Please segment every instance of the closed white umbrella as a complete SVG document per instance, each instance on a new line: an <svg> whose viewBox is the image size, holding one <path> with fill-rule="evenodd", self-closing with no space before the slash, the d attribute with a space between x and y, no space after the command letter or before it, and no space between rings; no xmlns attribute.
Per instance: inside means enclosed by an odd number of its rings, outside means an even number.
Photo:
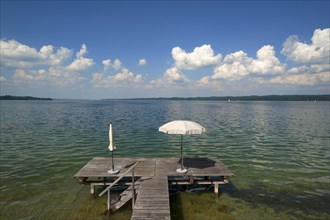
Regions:
<svg viewBox="0 0 330 220"><path fill-rule="evenodd" d="M113 153L113 152L116 148L114 144L113 135L112 125L110 122L109 129L109 146L108 148L112 154L112 169L107 171L109 172L107 173L111 174L115 174L119 172L119 170L115 170L114 168Z"/></svg>
<svg viewBox="0 0 330 220"><path fill-rule="evenodd" d="M110 122L109 131L109 143L110 141L108 149L112 152L115 148L116 150L115 144L114 146L113 136L112 125Z"/></svg>
<svg viewBox="0 0 330 220"><path fill-rule="evenodd" d="M180 173L186 173L187 171L183 166L183 155L182 151L183 145L183 135L201 134L207 130L202 126L197 123L192 121L182 120L176 120L167 123L158 128L160 132L163 132L169 134L177 134L181 135L181 169L177 169L176 171Z"/></svg>

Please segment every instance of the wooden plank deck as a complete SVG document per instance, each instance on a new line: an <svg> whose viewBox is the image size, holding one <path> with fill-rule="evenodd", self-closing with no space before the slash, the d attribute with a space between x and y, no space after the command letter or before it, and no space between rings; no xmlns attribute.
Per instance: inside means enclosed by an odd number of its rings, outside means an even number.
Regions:
<svg viewBox="0 0 330 220"><path fill-rule="evenodd" d="M141 162L136 166L135 171L135 175L143 177L162 176L227 176L229 177L234 175L220 160L213 158L184 158L184 165L188 170L188 172L184 174L177 173L175 169L180 168L181 159L175 158L114 158L115 169L119 169L120 173L112 175L110 175L106 172L111 168L111 158L105 157L95 157L90 161L73 176L78 179L85 178L91 178L95 177L99 178L106 177L117 177L121 175L119 174L125 172L129 167L137 161ZM126 175L131 177L131 171Z"/></svg>
<svg viewBox="0 0 330 220"><path fill-rule="evenodd" d="M131 180L133 170L126 172L134 163L139 162L134 169L135 177L142 178L133 210L132 217L133 220L146 219L170 219L170 211L169 200L168 183L173 184L214 184L214 192L218 194L218 188L219 184L225 184L229 182L229 177L234 175L219 159L211 158L184 158L183 163L188 172L184 174L177 173L176 169L180 168L181 164L181 159L175 158L125 158L114 158L115 169L120 169L119 173L110 175L107 171L111 168L111 158L105 157L95 157L77 172L74 176L83 184L91 184L91 192L96 185L108 185L123 174Z"/></svg>
<svg viewBox="0 0 330 220"><path fill-rule="evenodd" d="M169 191L168 190L168 181L167 177L163 176L158 176L154 177L144 178L141 183L138 195L134 205L131 220L153 219L162 219L166 220L170 219Z"/></svg>

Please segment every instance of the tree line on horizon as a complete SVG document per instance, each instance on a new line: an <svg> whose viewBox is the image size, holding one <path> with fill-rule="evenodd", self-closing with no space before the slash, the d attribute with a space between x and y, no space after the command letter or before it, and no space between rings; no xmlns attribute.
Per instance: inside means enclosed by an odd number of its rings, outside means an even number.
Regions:
<svg viewBox="0 0 330 220"><path fill-rule="evenodd" d="M0 100L54 100L50 98L43 98L28 96L16 96L6 95L4 96L0 96Z"/></svg>
<svg viewBox="0 0 330 220"><path fill-rule="evenodd" d="M259 96L255 95L249 96L220 96L198 97L172 97L166 98L168 97L150 98L134 98L130 100L198 100L213 101L211 100L218 101L330 101L330 94L328 95L269 95Z"/></svg>
<svg viewBox="0 0 330 220"><path fill-rule="evenodd" d="M255 95L249 96L220 96L198 97L167 97L147 98L134 98L122 99L125 100L194 100L217 101L330 101L330 94L326 95L269 95L259 96ZM0 100L54 100L51 98L44 98L28 96L16 96L7 95L3 96L0 96ZM115 99L102 99L105 100L117 100Z"/></svg>

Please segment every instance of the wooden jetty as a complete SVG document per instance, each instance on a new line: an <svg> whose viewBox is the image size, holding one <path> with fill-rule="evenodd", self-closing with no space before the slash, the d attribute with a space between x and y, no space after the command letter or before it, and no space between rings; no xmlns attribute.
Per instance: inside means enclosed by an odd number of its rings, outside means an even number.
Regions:
<svg viewBox="0 0 330 220"><path fill-rule="evenodd" d="M108 170L112 167L111 158L103 157L95 157L73 176L78 179L80 183L91 186L91 193L95 193L95 186L108 186L99 195L101 196L108 192L108 210L113 209L118 209L132 198L132 220L145 219L170 219L169 193L168 184L177 185L185 185L194 184L203 185L214 184L214 193L218 193L219 185L229 183L229 177L234 175L220 160L213 158L184 158L183 163L188 172L183 174L176 172L176 168L180 168L181 163L181 159L175 158L114 158L114 162L115 168L121 171L117 174L108 174ZM121 195L121 199L117 204L110 205L110 188L119 185L130 185Z"/></svg>

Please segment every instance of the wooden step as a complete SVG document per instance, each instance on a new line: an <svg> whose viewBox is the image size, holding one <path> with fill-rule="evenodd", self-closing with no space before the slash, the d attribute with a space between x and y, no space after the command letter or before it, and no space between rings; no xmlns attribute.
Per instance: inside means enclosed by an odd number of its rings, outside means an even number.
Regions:
<svg viewBox="0 0 330 220"><path fill-rule="evenodd" d="M120 200L116 203L112 205L111 209L116 210L120 209L123 205L125 205L128 201L132 199L132 185L130 185L127 189L120 194ZM139 187L141 183L141 178L135 182L134 186L135 190L135 195L139 189Z"/></svg>

